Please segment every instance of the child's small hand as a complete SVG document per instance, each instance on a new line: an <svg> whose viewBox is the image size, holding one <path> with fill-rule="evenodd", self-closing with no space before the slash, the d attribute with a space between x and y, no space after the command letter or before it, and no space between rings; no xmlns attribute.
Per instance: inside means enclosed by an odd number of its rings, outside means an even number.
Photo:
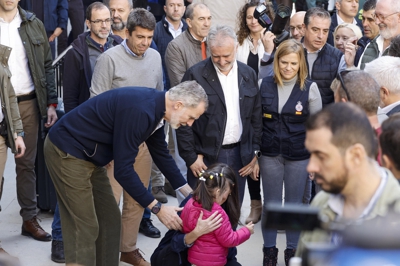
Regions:
<svg viewBox="0 0 400 266"><path fill-rule="evenodd" d="M250 222L246 225L246 228L251 232L249 233L254 234L254 225L252 221Z"/></svg>

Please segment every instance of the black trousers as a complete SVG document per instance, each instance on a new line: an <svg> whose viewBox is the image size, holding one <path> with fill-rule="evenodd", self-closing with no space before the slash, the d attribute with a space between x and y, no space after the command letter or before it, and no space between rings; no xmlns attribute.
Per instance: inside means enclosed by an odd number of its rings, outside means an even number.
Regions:
<svg viewBox="0 0 400 266"><path fill-rule="evenodd" d="M179 254L172 251L170 245L168 245L163 249L158 252L153 254L151 258L151 265L154 266L189 266L192 265L188 262L187 257L187 253L186 251L182 252ZM227 262L228 263L224 266L241 266L241 264L234 259Z"/></svg>

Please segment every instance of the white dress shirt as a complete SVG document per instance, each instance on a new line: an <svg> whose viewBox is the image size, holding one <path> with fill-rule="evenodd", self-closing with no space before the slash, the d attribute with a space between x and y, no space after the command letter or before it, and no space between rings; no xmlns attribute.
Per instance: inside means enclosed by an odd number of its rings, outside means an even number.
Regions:
<svg viewBox="0 0 400 266"><path fill-rule="evenodd" d="M2 18L0 18L0 43L7 46L11 47L12 51L8 62L11 73L12 73L11 82L17 96L24 95L28 94L34 91L34 86L30 72L28 64L28 60L25 48L22 42L21 38L19 34L19 30L22 20L18 11L17 11L16 15L13 20L9 23Z"/></svg>
<svg viewBox="0 0 400 266"><path fill-rule="evenodd" d="M233 66L229 73L225 76L214 64L224 95L227 114L227 118L224 137L222 145L232 144L236 143L240 141L243 129L242 124L240 112L239 96L238 73L238 68L236 60Z"/></svg>

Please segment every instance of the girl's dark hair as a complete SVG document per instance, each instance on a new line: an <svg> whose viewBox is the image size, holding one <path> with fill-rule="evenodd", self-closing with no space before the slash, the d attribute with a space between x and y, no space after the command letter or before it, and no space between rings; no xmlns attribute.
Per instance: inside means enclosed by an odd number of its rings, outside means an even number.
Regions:
<svg viewBox="0 0 400 266"><path fill-rule="evenodd" d="M234 171L227 165L222 163L218 163L209 167L200 177L196 188L193 193L193 199L200 204L201 204L204 209L211 211L215 198L214 191L216 188L221 190L221 193L227 188L226 185L229 185L231 192L224 204L222 204L222 208L224 209L228 216L232 227L236 227L238 225L240 216L240 208L239 199L236 176Z"/></svg>

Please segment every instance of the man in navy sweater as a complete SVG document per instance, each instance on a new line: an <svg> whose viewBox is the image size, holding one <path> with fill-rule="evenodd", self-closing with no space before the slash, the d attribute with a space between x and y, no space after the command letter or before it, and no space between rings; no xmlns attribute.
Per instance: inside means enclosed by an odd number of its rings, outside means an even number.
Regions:
<svg viewBox="0 0 400 266"><path fill-rule="evenodd" d="M146 88L130 87L108 91L85 102L65 115L50 131L45 142L45 159L57 192L64 240L65 262L86 265L118 266L121 223L121 217L104 166L114 159L114 174L116 179L131 196L144 207L148 207L169 229L180 230L182 223L176 212L181 208L162 205L144 187L133 167L139 144L145 141L154 161L161 171L170 181L174 189L178 189L186 196L192 191L180 173L168 151L163 128L159 123L164 119L174 128L191 125L207 108L208 100L203 88L195 82L191 81L180 84L166 92L162 92Z"/></svg>

